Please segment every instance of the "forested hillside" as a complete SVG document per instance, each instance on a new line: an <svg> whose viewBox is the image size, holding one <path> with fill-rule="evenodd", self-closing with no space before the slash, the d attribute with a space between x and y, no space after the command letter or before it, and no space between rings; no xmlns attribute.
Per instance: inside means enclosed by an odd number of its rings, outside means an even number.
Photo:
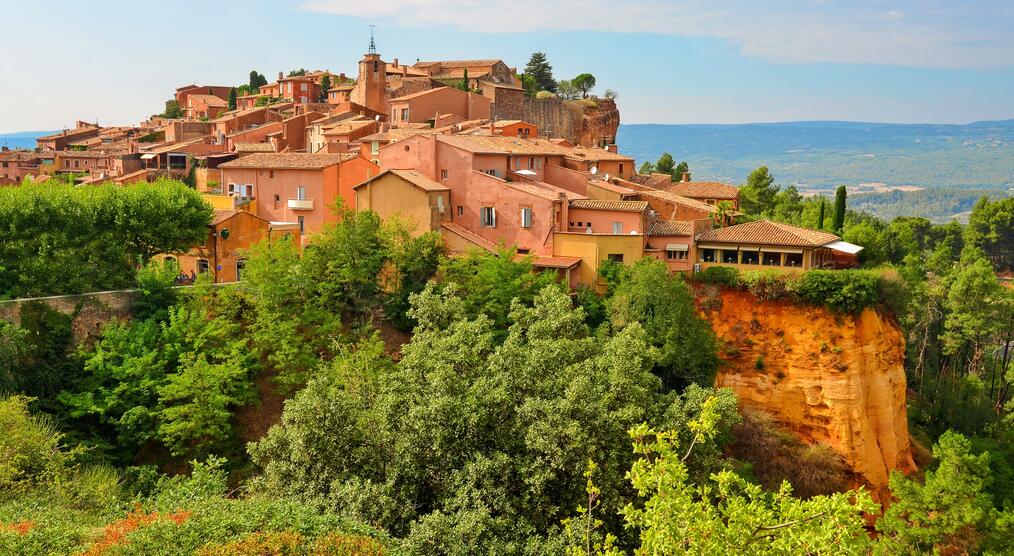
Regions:
<svg viewBox="0 0 1014 556"><path fill-rule="evenodd" d="M73 346L69 316L38 302L22 305L19 322L0 324L0 553L21 554L804 554L1002 553L1014 543L1010 398L1014 295L996 276L1014 265L1014 200L978 202L966 227L905 217L886 222L826 201L775 188L765 168L752 174L743 193L743 219L763 217L840 231L845 239L865 246L862 269L785 275L714 268L693 278L696 286L735 289L760 297L849 315L870 307L899 322L906 335L911 424L916 440L926 446L916 475L892 474L886 512L865 488L848 489L841 459L823 446L806 446L764 413L743 412L731 390L713 388L723 346L699 312L691 285L656 260L603 265L604 291L570 291L511 249L449 258L435 232L420 234L368 212L346 211L301 254L284 238L252 248L241 285L172 287L177 268L152 262L152 255L204 235L211 211L183 184L164 182L143 208L131 203L148 185L84 190L53 184L0 189L0 221L21 223L0 229L0 293L7 298L138 286L133 319L107 323L94 343ZM32 222L39 218L96 232L91 241ZM142 224L146 214L171 215L174 226L155 232ZM248 442L250 413L271 423L267 434ZM270 415L266 399L286 397L281 414Z"/></svg>

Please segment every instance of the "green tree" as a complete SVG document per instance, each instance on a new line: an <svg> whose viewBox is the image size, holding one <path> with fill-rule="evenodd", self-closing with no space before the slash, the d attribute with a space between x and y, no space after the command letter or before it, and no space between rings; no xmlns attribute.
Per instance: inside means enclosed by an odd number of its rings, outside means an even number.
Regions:
<svg viewBox="0 0 1014 556"><path fill-rule="evenodd" d="M576 99L580 94L579 88L575 85L573 81L564 79L557 82L557 93L559 97L568 100Z"/></svg>
<svg viewBox="0 0 1014 556"><path fill-rule="evenodd" d="M457 87L459 89L465 92L470 92L471 89L468 76L468 71L466 67L463 72L463 76Z"/></svg>
<svg viewBox="0 0 1014 556"><path fill-rule="evenodd" d="M546 54L542 52L536 52L532 54L530 59L526 66L525 75L530 76L533 80L538 90L543 90L555 93L557 90L557 85L552 74L552 67L549 63Z"/></svg>
<svg viewBox="0 0 1014 556"><path fill-rule="evenodd" d="M596 86L596 79L592 74L586 73L582 73L575 77L572 82L573 86L577 88L581 92L582 98L587 98L589 92Z"/></svg>
<svg viewBox="0 0 1014 556"><path fill-rule="evenodd" d="M825 214L826 204L825 200L822 195L820 198L819 210L819 214L817 222L817 230L824 230Z"/></svg>
<svg viewBox="0 0 1014 556"><path fill-rule="evenodd" d="M774 178L769 172L767 166L760 166L749 174L746 184L740 190L740 207L745 214L757 216L774 207L775 197L780 190L779 186L774 185Z"/></svg>
<svg viewBox="0 0 1014 556"><path fill-rule="evenodd" d="M683 180L684 176L689 175L689 166L686 161L682 161L677 164L671 172L672 178L675 181L679 181Z"/></svg>
<svg viewBox="0 0 1014 556"><path fill-rule="evenodd" d="M321 103L326 103L328 100L328 90L332 87L331 78L330 74L326 73L321 77L320 88L320 95L317 101Z"/></svg>
<svg viewBox="0 0 1014 556"><path fill-rule="evenodd" d="M234 87L232 87L229 92L228 99L228 110L236 110L237 106L237 89Z"/></svg>
<svg viewBox="0 0 1014 556"><path fill-rule="evenodd" d="M638 170L639 175L648 175L655 172L655 165L648 161L645 161Z"/></svg>
<svg viewBox="0 0 1014 556"><path fill-rule="evenodd" d="M966 243L983 251L997 270L1007 270L1014 269L1014 198L991 201L984 196L973 207L965 235Z"/></svg>
<svg viewBox="0 0 1014 556"><path fill-rule="evenodd" d="M675 162L670 153L664 152L655 163L655 172L672 175L675 167Z"/></svg>
<svg viewBox="0 0 1014 556"><path fill-rule="evenodd" d="M266 79L263 74L259 74L256 70L251 70L249 77L248 86L251 92L254 93L258 91L260 87L268 83Z"/></svg>
<svg viewBox="0 0 1014 556"><path fill-rule="evenodd" d="M162 117L172 119L177 119L183 117L183 112L181 108L176 100L171 100L166 102L165 109L161 116Z"/></svg>
<svg viewBox="0 0 1014 556"><path fill-rule="evenodd" d="M521 81L522 87L527 98L534 98L539 89L538 83L533 76L526 74L521 74L518 76Z"/></svg>
<svg viewBox="0 0 1014 556"><path fill-rule="evenodd" d="M832 231L838 234L842 233L845 221L847 200L847 192L845 186L839 186L836 190L832 227Z"/></svg>
<svg viewBox="0 0 1014 556"><path fill-rule="evenodd" d="M174 287L180 271L178 264L174 261L165 260L161 261L151 261L139 269L137 273L137 281L138 291L133 303L133 317L143 320L151 318L161 321L168 319L168 309L179 300L178 292Z"/></svg>
<svg viewBox="0 0 1014 556"><path fill-rule="evenodd" d="M886 259L884 242L884 234L870 223L866 222L862 222L846 229L842 237L846 241L863 247L864 249L860 253L860 260L865 263L876 264L883 263Z"/></svg>
<svg viewBox="0 0 1014 556"><path fill-rule="evenodd" d="M682 279L669 273L665 263L655 259L645 258L631 266L623 268L618 284L611 293L609 304L610 319L614 328L620 330L634 322L643 326L652 344L658 349L655 370L667 388L678 390L691 383L707 386L712 384L718 367L717 341L709 325L697 314L692 295Z"/></svg>

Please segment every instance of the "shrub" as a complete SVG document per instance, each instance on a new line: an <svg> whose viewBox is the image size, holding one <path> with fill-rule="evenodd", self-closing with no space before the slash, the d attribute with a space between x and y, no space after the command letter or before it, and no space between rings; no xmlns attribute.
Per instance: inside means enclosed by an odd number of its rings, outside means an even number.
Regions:
<svg viewBox="0 0 1014 556"><path fill-rule="evenodd" d="M764 300L775 300L787 297L790 293L787 285L788 281L787 275L779 271L769 270L754 270L742 274L741 279L741 284L758 298Z"/></svg>
<svg viewBox="0 0 1014 556"><path fill-rule="evenodd" d="M875 306L878 300L878 274L865 270L811 270L802 274L795 280L791 282L791 288L802 301L824 306L831 310L846 313L857 313L865 308Z"/></svg>
<svg viewBox="0 0 1014 556"><path fill-rule="evenodd" d="M732 287L740 285L740 274L738 270L730 267L712 266L694 275L694 279L701 282L706 283L723 285Z"/></svg>

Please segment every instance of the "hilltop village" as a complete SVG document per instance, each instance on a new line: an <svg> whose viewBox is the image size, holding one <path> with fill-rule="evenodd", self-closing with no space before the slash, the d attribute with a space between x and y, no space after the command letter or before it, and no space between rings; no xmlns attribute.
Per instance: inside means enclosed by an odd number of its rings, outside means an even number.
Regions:
<svg viewBox="0 0 1014 556"><path fill-rule="evenodd" d="M258 86L256 91L240 94L232 86L190 85L177 88L164 113L134 127L105 127L82 121L75 128L38 138L36 150L0 152L0 182L13 183L62 176L80 185L109 182L126 184L166 177L185 180L217 209L206 244L177 255L182 277L212 272L217 283L241 279L244 249L272 234L297 234L303 246L338 216L333 207L373 210L383 218L407 218L419 232L439 231L450 253L515 246L519 255L532 255L536 269L555 272L572 287L596 285L602 260L629 264L647 256L662 260L672 272L700 271L712 265L776 269L838 268L855 265L861 247L843 242L835 234L767 221L731 225L739 207L739 188L727 183L694 181L690 175L638 174L634 159L619 152L615 139L620 116L612 99L593 96L572 101L530 97L516 70L500 60L419 61L411 65L383 60L371 42L354 78L325 71L297 71Z"/></svg>

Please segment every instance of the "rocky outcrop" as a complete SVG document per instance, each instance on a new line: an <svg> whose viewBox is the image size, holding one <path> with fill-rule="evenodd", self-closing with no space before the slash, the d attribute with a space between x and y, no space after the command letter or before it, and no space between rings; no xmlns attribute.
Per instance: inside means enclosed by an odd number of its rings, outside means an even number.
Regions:
<svg viewBox="0 0 1014 556"><path fill-rule="evenodd" d="M543 136L564 138L577 145L596 146L614 142L620 121L619 111L614 100L601 98L569 101L553 98L547 99L521 98L511 102L498 100L493 106L492 115L495 119L520 119L536 125Z"/></svg>
<svg viewBox="0 0 1014 556"><path fill-rule="evenodd" d="M576 144L588 146L599 146L603 140L609 143L614 143L620 122L620 114L615 102L611 99L598 98L594 100L594 105L583 106L579 125L575 126L575 138Z"/></svg>
<svg viewBox="0 0 1014 556"><path fill-rule="evenodd" d="M858 315L835 315L820 307L802 306L780 301L761 301L748 292L712 289L699 296L702 312L720 338L720 356L724 363L715 385L734 389L742 405L766 411L785 427L806 441L824 443L841 455L853 473L854 486L865 483L883 500L890 470L915 470L907 425L905 374L903 364L905 347L902 332L891 319L869 308Z"/></svg>

